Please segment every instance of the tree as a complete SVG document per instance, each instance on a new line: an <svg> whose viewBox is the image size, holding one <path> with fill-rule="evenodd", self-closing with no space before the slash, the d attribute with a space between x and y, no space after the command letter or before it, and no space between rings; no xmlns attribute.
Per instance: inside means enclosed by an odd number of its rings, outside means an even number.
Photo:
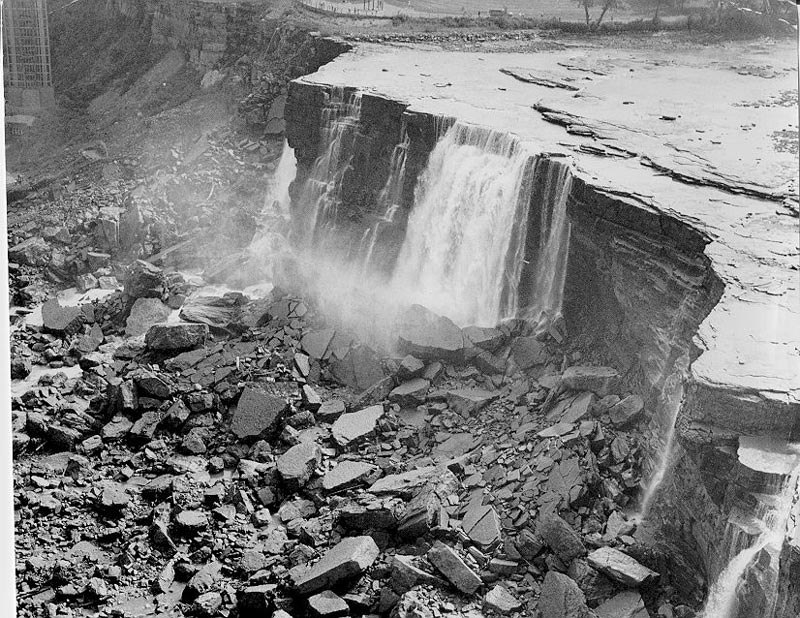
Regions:
<svg viewBox="0 0 800 618"><path fill-rule="evenodd" d="M602 7L600 14L594 24L592 24L589 9L595 5L595 0L577 0L578 4L583 7L584 10L586 23L590 30L599 28L602 21L608 10L617 8L622 5L622 0L599 0L601 1L597 4Z"/></svg>

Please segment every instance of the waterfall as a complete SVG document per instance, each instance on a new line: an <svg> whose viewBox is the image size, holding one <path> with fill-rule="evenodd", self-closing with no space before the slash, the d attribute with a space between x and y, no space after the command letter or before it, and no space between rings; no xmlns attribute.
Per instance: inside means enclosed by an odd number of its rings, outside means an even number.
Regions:
<svg viewBox="0 0 800 618"><path fill-rule="evenodd" d="M405 177L406 156L410 142L410 138L404 128L402 132L403 137L400 143L395 146L391 159L388 178L378 197L377 211L384 213L373 225L366 229L362 241L362 248L360 252L363 257L362 269L366 272L372 265L373 256L382 226L391 225L400 206Z"/></svg>
<svg viewBox="0 0 800 618"><path fill-rule="evenodd" d="M570 167L559 162L547 161L544 172L544 185L539 210L539 247L530 304L527 313L528 317L540 320L556 320L561 314L569 246L570 224L567 215L567 202L572 184L572 175ZM537 163L536 172L538 177L542 165Z"/></svg>
<svg viewBox="0 0 800 618"><path fill-rule="evenodd" d="M268 190L265 196L264 209L265 213L269 213L271 209L285 218L289 218L289 208L290 204L289 187L296 174L296 161L294 151L284 139L281 156L275 169L269 184Z"/></svg>
<svg viewBox="0 0 800 618"><path fill-rule="evenodd" d="M800 478L800 467L795 459L793 472L783 477L776 495L760 495L756 511L759 533L752 541L752 535L740 528L738 522L729 521L725 533L724 546L728 548L727 556L728 562L710 588L705 606L700 614L700 618L747 618L750 614L744 615L739 606L741 587L762 551L767 551L770 555L770 575L766 580L767 605L759 616L763 618L771 618L774 614L777 596L778 557L785 538L793 501L797 491Z"/></svg>
<svg viewBox="0 0 800 618"><path fill-rule="evenodd" d="M341 197L342 178L350 165L353 150L351 142L357 132L361 106L361 92L356 92L346 96L343 89L334 89L322 112L322 133L320 141L320 151L309 176L305 181L299 201L299 233L301 244L307 246L325 244L327 233L333 228Z"/></svg>
<svg viewBox="0 0 800 618"><path fill-rule="evenodd" d="M391 285L404 291L404 301L418 303L463 325L471 324L494 326L503 318L510 317L501 304L509 279L506 267L509 248L520 246L519 235L524 233L530 192L529 155L515 136L455 122L437 143L417 184L414 205L392 279Z"/></svg>

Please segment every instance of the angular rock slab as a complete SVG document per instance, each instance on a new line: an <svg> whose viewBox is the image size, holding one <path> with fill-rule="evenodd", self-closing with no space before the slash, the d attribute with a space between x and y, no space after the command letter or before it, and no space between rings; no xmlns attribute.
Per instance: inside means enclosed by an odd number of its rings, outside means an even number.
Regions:
<svg viewBox="0 0 800 618"><path fill-rule="evenodd" d="M471 569L466 564L456 552L440 541L436 541L433 547L428 551L427 556L430 563L438 570L458 589L466 594L473 594L482 584L481 578Z"/></svg>
<svg viewBox="0 0 800 618"><path fill-rule="evenodd" d="M648 618L648 614L641 596L637 591L627 591L619 594L606 601L596 608L595 612L599 618Z"/></svg>
<svg viewBox="0 0 800 618"><path fill-rule="evenodd" d="M566 369L562 376L562 382L565 387L573 390L586 391L590 391L594 393L599 397L603 397L611 393L616 386L619 379L619 374L615 369L608 367L582 366L573 366Z"/></svg>
<svg viewBox="0 0 800 618"><path fill-rule="evenodd" d="M495 509L489 505L474 507L468 510L462 523L462 528L469 538L475 543L484 548L489 547L500 541L501 536L500 519Z"/></svg>
<svg viewBox="0 0 800 618"><path fill-rule="evenodd" d="M448 318L438 315L421 305L414 304L401 317L398 330L398 350L404 354L410 354L420 359L431 360L444 360L457 363L463 361L464 349L464 337L460 328Z"/></svg>
<svg viewBox="0 0 800 618"><path fill-rule="evenodd" d="M628 555L616 549L608 547L601 547L588 555L587 560L589 565L621 584L634 588L643 584L649 580L657 578L659 574L646 567Z"/></svg>
<svg viewBox="0 0 800 618"><path fill-rule="evenodd" d="M630 395L620 401L609 409L609 413L612 423L617 427L622 427L631 424L637 420L644 408L644 403L641 397L637 395Z"/></svg>
<svg viewBox="0 0 800 618"><path fill-rule="evenodd" d="M345 538L332 548L316 563L309 569L295 578L295 587L298 593L306 595L328 588L359 575L373 564L380 552L374 540L367 536Z"/></svg>
<svg viewBox="0 0 800 618"><path fill-rule="evenodd" d="M320 448L314 442L303 442L292 447L279 457L276 464L279 473L284 481L288 484L297 487L302 487L307 483L311 476L317 465L321 463L322 455Z"/></svg>
<svg viewBox="0 0 800 618"><path fill-rule="evenodd" d="M256 387L248 385L244 389L238 403L231 422L231 429L238 438L242 439L266 436L276 431L282 415L289 409L288 403L284 399L266 392Z"/></svg>
<svg viewBox="0 0 800 618"><path fill-rule="evenodd" d="M442 473L442 468L435 466L428 466L398 474L388 475L375 482L369 489L369 493L378 495L383 494L391 494L406 498L410 498L420 490L428 481Z"/></svg>
<svg viewBox="0 0 800 618"><path fill-rule="evenodd" d="M332 434L335 441L341 446L345 447L351 444L356 443L372 435L376 430L378 420L384 415L384 410L383 406L379 404L364 409L356 412L342 414L333 424L332 429Z"/></svg>
<svg viewBox="0 0 800 618"><path fill-rule="evenodd" d="M508 613L520 610L522 607L522 602L515 597L504 587L498 584L485 595L483 603L483 608L500 613Z"/></svg>
<svg viewBox="0 0 800 618"><path fill-rule="evenodd" d="M459 414L469 416L481 410L500 395L496 392L480 389L467 388L450 390L446 394L446 400L449 407L455 412Z"/></svg>
<svg viewBox="0 0 800 618"><path fill-rule="evenodd" d="M85 320L83 310L78 306L62 306L56 297L45 302L41 307L42 315L43 329L48 332L59 334L73 334L79 331Z"/></svg>
<svg viewBox="0 0 800 618"><path fill-rule="evenodd" d="M125 333L126 337L135 337L145 334L154 325L165 322L170 315L172 310L157 298L137 298L133 305L130 313L126 321Z"/></svg>
<svg viewBox="0 0 800 618"><path fill-rule="evenodd" d="M351 486L359 482L377 470L376 466L364 462L350 461L343 461L324 475L322 482L323 488L327 491L334 491Z"/></svg>
<svg viewBox="0 0 800 618"><path fill-rule="evenodd" d="M150 328L145 336L146 347L152 350L173 351L190 349L205 343L209 330L207 325L203 324L185 324L155 325Z"/></svg>
<svg viewBox="0 0 800 618"><path fill-rule="evenodd" d="M536 532L544 541L547 546L567 565L574 559L585 555L586 549L579 534L562 518L554 513L541 515L537 523Z"/></svg>
<svg viewBox="0 0 800 618"><path fill-rule="evenodd" d="M399 404L402 408L413 408L425 402L426 396L430 385L430 381L420 378L414 378L401 384L392 390L389 395L390 402Z"/></svg>
<svg viewBox="0 0 800 618"><path fill-rule="evenodd" d="M327 618L337 618L349 615L349 608L346 602L340 597L330 590L326 590L311 597L308 600L309 607L315 616Z"/></svg>
<svg viewBox="0 0 800 618"><path fill-rule="evenodd" d="M584 595L575 582L566 575L553 571L548 571L542 585L538 606L539 616L543 618L589 618L593 615L586 604Z"/></svg>

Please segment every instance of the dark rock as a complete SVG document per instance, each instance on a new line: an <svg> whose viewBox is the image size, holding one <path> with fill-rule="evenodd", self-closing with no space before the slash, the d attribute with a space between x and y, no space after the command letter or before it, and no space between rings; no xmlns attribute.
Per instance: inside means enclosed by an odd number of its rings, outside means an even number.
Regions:
<svg viewBox="0 0 800 618"><path fill-rule="evenodd" d="M8 258L10 262L32 266L45 266L49 263L53 249L42 237L31 237L8 249Z"/></svg>
<svg viewBox="0 0 800 618"><path fill-rule="evenodd" d="M335 333L334 329L327 329L319 331L312 332L303 336L300 342L301 349L312 358L318 360L324 359Z"/></svg>
<svg viewBox="0 0 800 618"><path fill-rule="evenodd" d="M617 385L619 378L619 374L615 369L608 367L580 366L573 366L566 369L562 377L562 382L565 387L573 390L594 392L599 397L604 397L610 394Z"/></svg>
<svg viewBox="0 0 800 618"><path fill-rule="evenodd" d="M563 519L555 513L546 513L539 517L536 528L536 532L544 541L549 548L567 565L574 559L586 555L586 550L579 534Z"/></svg>
<svg viewBox="0 0 800 618"><path fill-rule="evenodd" d="M468 326L462 330L466 343L472 344L473 347L479 348L488 352L495 352L504 344L505 337L499 329L474 326Z"/></svg>
<svg viewBox="0 0 800 618"><path fill-rule="evenodd" d="M471 569L466 564L451 548L440 541L436 541L434 545L427 553L427 557L433 566L438 570L458 589L466 594L472 594L482 585L482 581L478 575Z"/></svg>
<svg viewBox="0 0 800 618"><path fill-rule="evenodd" d="M11 366L10 370L12 379L24 379L31 373L32 367L30 359L22 356L16 355L11 360Z"/></svg>
<svg viewBox="0 0 800 618"><path fill-rule="evenodd" d="M609 413L612 423L617 427L623 427L632 423L637 420L643 410L644 404L642 398L637 395L630 395L611 407Z"/></svg>
<svg viewBox="0 0 800 618"><path fill-rule="evenodd" d="M283 399L264 391L253 385L247 385L243 391L232 419L231 429L238 438L245 439L263 437L267 438L275 434L278 428L281 418L289 408L288 403Z"/></svg>
<svg viewBox="0 0 800 618"><path fill-rule="evenodd" d="M157 428L165 415L165 412L158 410L146 412L134 423L129 432L131 436L143 441L148 441L152 439Z"/></svg>
<svg viewBox="0 0 800 618"><path fill-rule="evenodd" d="M626 591L618 594L612 598L606 601L596 608L595 612L599 618L648 618L649 615L640 594L635 591Z"/></svg>
<svg viewBox="0 0 800 618"><path fill-rule="evenodd" d="M498 397L500 393L479 389L468 388L449 390L446 395L448 406L457 413L466 416L474 414L482 409L487 405Z"/></svg>
<svg viewBox="0 0 800 618"><path fill-rule="evenodd" d="M543 618L592 618L592 613L587 606L583 594L574 581L566 575L553 571L548 571L542 585L538 606L538 617Z"/></svg>
<svg viewBox="0 0 800 618"><path fill-rule="evenodd" d="M294 581L297 592L306 595L328 588L359 575L372 565L380 552L374 540L367 536L345 538L332 548L315 564L311 568L300 573L295 573L296 577Z"/></svg>
<svg viewBox="0 0 800 618"><path fill-rule="evenodd" d="M427 393L430 386L430 382L421 378L415 378L403 383L392 390L389 395L389 401L399 404L402 408L413 408L425 402Z"/></svg>
<svg viewBox="0 0 800 618"><path fill-rule="evenodd" d="M585 559L575 559L569 566L567 574L573 579L584 594L588 605L593 607L605 599L609 598L613 593L615 589L614 583L608 578L589 566Z"/></svg>
<svg viewBox="0 0 800 618"><path fill-rule="evenodd" d="M343 414L345 413L346 409L345 403L340 400L331 400L322 403L320 407L316 412L316 416L320 421L327 422L333 422Z"/></svg>
<svg viewBox="0 0 800 618"><path fill-rule="evenodd" d="M390 584L393 590L399 594L401 594L411 589L418 584L429 585L440 587L444 587L445 582L436 576L423 570L415 564L415 560L420 560L416 556L396 555L392 557L391 564L392 572L390 578Z"/></svg>
<svg viewBox="0 0 800 618"><path fill-rule="evenodd" d="M512 355L518 367L524 371L538 365L546 364L549 358L544 345L534 337L518 337L513 340L511 345Z"/></svg>
<svg viewBox="0 0 800 618"><path fill-rule="evenodd" d="M277 584L262 584L264 585L250 586L245 588L240 591L237 596L237 607L241 618L262 618L268 614L270 609L274 606L274 600L276 596Z"/></svg>
<svg viewBox="0 0 800 618"><path fill-rule="evenodd" d="M443 474L443 468L436 466L426 466L409 471L404 473L388 475L380 479L371 485L368 491L373 494L379 495L388 494L410 499L423 487L432 479Z"/></svg>
<svg viewBox="0 0 800 618"><path fill-rule="evenodd" d="M182 323L167 325L154 325L147 332L145 339L146 347L152 350L168 351L185 350L204 344L208 335L208 326L204 324L194 324Z"/></svg>
<svg viewBox="0 0 800 618"><path fill-rule="evenodd" d="M409 380L420 376L424 370L425 366L423 362L411 355L406 355L401 361L397 371L397 377L401 380Z"/></svg>
<svg viewBox="0 0 800 618"><path fill-rule="evenodd" d="M365 390L385 377L380 364L380 359L374 351L363 345L350 349L345 356L332 362L329 369L336 380L345 385L358 390Z"/></svg>
<svg viewBox="0 0 800 618"><path fill-rule="evenodd" d="M402 316L399 322L398 335L398 350L405 354L409 354L421 359L442 360L457 363L462 362L464 355L464 337L460 328L448 318L437 315L421 305L412 305Z"/></svg>
<svg viewBox="0 0 800 618"><path fill-rule="evenodd" d="M166 280L161 269L143 260L137 260L125 281L124 288L125 294L131 298L136 299L144 297L157 298L161 297L166 287Z"/></svg>
<svg viewBox="0 0 800 618"><path fill-rule="evenodd" d="M435 615L431 609L432 604L430 598L426 598L419 590L410 590L402 595L397 604L392 611L390 618L435 618Z"/></svg>

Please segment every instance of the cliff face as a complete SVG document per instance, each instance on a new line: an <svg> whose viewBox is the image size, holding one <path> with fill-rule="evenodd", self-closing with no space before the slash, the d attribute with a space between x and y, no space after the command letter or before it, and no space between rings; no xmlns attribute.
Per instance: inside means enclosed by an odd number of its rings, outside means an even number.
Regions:
<svg viewBox="0 0 800 618"><path fill-rule="evenodd" d="M741 332L719 330L729 315L740 312L736 301L752 272L771 263L755 255L759 249L740 249L726 219L746 208L767 214L769 204L729 195L758 194L758 200L776 199L777 191L731 180L720 192L719 171L705 170L690 178L689 171L660 156L658 170L672 169L683 181L668 181L637 166L637 155L651 170L653 159L640 154L654 145L633 140L628 151L615 141L601 158L576 156L567 204L571 230L563 309L568 335L593 361L610 363L624 371L627 384L644 398L650 427L649 444L654 472L659 466L663 481L643 528L676 564L673 571L682 575L675 583L688 597L702 598L704 582L718 574L726 557L720 546L733 505L774 484L776 477L755 472L736 458L739 437L753 434L797 441L799 412L796 384L780 370L765 389L752 387L759 363L772 355L765 337L752 337L759 343L738 360L739 369L730 370L735 340L749 340L754 323L740 322ZM298 159L298 173L292 195L297 196L321 150L323 110L336 90L370 89L363 96L352 142L351 162L342 179L341 203L335 215L356 238L381 213L375 210L376 198L388 177L391 154L402 138L402 126L408 135L408 155L399 209L390 226L383 227L381 244L387 248L381 267L390 271L405 233L416 181L442 130L455 117L511 132L529 131L541 152L556 150L564 136L531 119L531 128L518 126L531 93L509 92L508 112L499 112L496 92L483 99L482 87L490 92L495 75L488 74L486 86L471 74L446 106L428 101L426 88L411 80L394 80L384 51L373 56L347 54L316 75L291 83L287 107L288 137ZM797 594L781 584L775 616L794 616ZM797 570L797 548L787 539L779 560L783 578ZM429 81L449 79L458 88L458 64L449 64ZM571 129L583 122L576 116L555 118L552 106L547 122ZM611 129L584 121L578 136L589 126L590 143ZM784 218L775 229L782 238L791 236ZM778 302L779 311L791 322L792 310ZM403 58L404 76L417 57ZM442 54L429 64L451 62ZM766 296L755 296L754 303L772 302ZM737 253L741 259L740 269L732 268ZM528 247L526 257L529 261L535 248ZM502 91L513 89L504 81ZM528 236L536 236L533 223Z"/></svg>

